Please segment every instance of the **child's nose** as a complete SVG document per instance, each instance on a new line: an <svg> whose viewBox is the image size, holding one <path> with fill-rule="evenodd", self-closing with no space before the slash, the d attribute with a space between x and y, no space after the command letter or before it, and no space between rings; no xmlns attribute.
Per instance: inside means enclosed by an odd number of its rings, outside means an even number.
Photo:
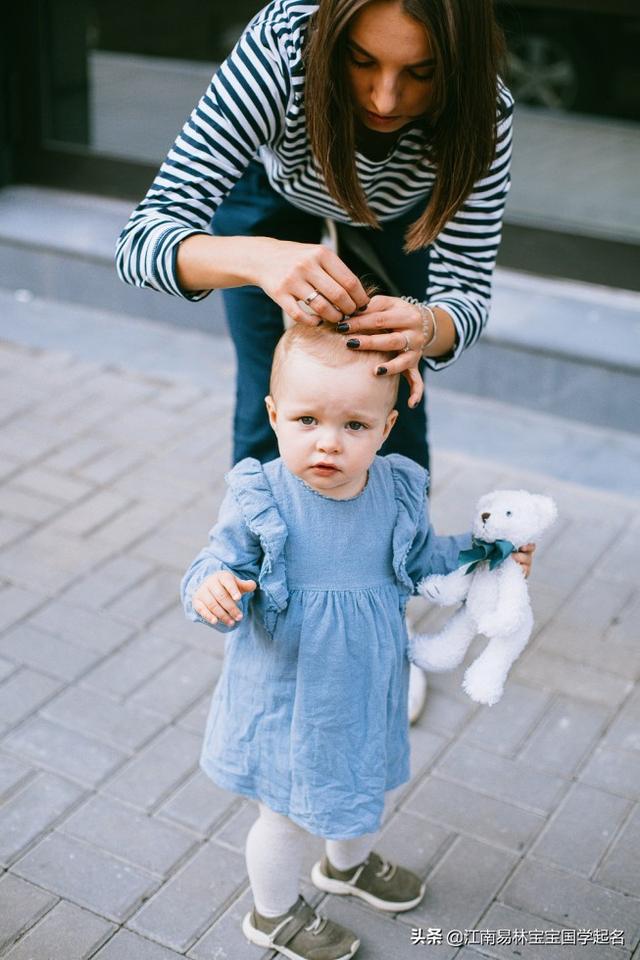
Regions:
<svg viewBox="0 0 640 960"><path fill-rule="evenodd" d="M319 437L318 444L318 448L321 452L328 453L333 453L338 452L340 448L339 437L336 431L326 431Z"/></svg>

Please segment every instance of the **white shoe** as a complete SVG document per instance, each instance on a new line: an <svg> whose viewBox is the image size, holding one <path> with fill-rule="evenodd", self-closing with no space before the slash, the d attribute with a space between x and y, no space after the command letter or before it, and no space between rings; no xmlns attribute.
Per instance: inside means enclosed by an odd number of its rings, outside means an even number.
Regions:
<svg viewBox="0 0 640 960"><path fill-rule="evenodd" d="M410 724L414 724L418 720L424 709L426 701L427 689L427 677L424 671L411 662L410 669L408 700L408 712Z"/></svg>

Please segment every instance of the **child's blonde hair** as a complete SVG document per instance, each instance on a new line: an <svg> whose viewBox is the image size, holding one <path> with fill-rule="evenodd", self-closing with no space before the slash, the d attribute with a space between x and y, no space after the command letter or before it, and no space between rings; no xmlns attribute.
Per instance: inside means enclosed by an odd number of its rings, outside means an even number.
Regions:
<svg viewBox="0 0 640 960"><path fill-rule="evenodd" d="M290 355L298 351L330 367L340 367L355 363L368 364L373 372L375 366L383 365L397 355L391 352L353 349L346 348L345 335L338 332L333 324L325 322L313 327L302 323L295 323L284 332L275 349L272 364L270 383L270 395L275 398L281 381L282 369ZM394 407L397 399L400 374L392 374L382 377L389 388L389 410Z"/></svg>

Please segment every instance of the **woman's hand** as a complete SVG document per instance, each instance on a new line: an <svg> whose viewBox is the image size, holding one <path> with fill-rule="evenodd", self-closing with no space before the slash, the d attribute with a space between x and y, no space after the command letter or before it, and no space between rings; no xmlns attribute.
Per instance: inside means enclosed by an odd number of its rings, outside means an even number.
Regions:
<svg viewBox="0 0 640 960"><path fill-rule="evenodd" d="M528 577L531 571L532 562L533 558L533 554L536 548L536 544L530 543L518 548L518 551L512 554L514 560L520 564L523 573L526 579Z"/></svg>
<svg viewBox="0 0 640 960"><path fill-rule="evenodd" d="M270 238L255 238L265 241L252 268L252 282L259 286L295 321L315 325L320 318L335 324L368 305L369 299L360 281L335 253L323 245L274 240ZM308 303L309 310L305 310L301 303Z"/></svg>
<svg viewBox="0 0 640 960"><path fill-rule="evenodd" d="M387 375L402 373L408 381L410 389L409 406L415 407L422 397L424 386L418 367L425 341L422 311L415 305L396 297L376 295L371 298L366 311L355 317L350 316L340 322L338 329L349 335L346 339L347 346L352 349L398 352L397 356L382 368ZM367 331L362 336L360 331Z"/></svg>

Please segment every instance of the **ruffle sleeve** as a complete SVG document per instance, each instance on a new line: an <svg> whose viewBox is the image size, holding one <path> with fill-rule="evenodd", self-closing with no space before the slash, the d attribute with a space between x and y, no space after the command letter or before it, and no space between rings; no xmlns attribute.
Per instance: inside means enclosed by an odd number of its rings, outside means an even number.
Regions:
<svg viewBox="0 0 640 960"><path fill-rule="evenodd" d="M262 553L262 560L258 576L259 593L256 597L256 605L260 610L267 631L272 635L277 614L286 608L289 596L284 555L284 548L287 537L287 529L278 509L269 482L259 461L253 458L246 458L238 463L226 477L230 489L238 504L247 528L259 541Z"/></svg>
<svg viewBox="0 0 640 960"><path fill-rule="evenodd" d="M419 582L430 574L447 574L459 566L458 555L461 550L468 549L471 543L471 534L444 536L436 535L429 521L427 494L429 487L429 473L410 459L398 454L391 454L386 457L392 472L397 509L397 516L393 539L393 567L400 585L409 593L414 593Z"/></svg>
<svg viewBox="0 0 640 960"><path fill-rule="evenodd" d="M407 560L419 529L426 518L426 498L429 485L429 472L413 461L399 454L389 454L384 458L391 470L397 509L396 523L393 536L393 568L399 583L411 594L414 590L414 583L407 570Z"/></svg>
<svg viewBox="0 0 640 960"><path fill-rule="evenodd" d="M191 600L193 593L206 577L220 570L226 569L243 578L256 580L259 588L253 593L242 597L243 612L250 601L254 612L262 619L269 634L273 633L277 614L287 606L288 596L284 559L284 546L287 535L286 527L276 506L272 492L260 463L252 458L247 458L236 465L226 476L228 491L222 504L217 522L209 533L209 543L193 561L182 581L181 594L186 615L193 620L205 622L193 609ZM218 628L224 631L231 629L219 624Z"/></svg>

